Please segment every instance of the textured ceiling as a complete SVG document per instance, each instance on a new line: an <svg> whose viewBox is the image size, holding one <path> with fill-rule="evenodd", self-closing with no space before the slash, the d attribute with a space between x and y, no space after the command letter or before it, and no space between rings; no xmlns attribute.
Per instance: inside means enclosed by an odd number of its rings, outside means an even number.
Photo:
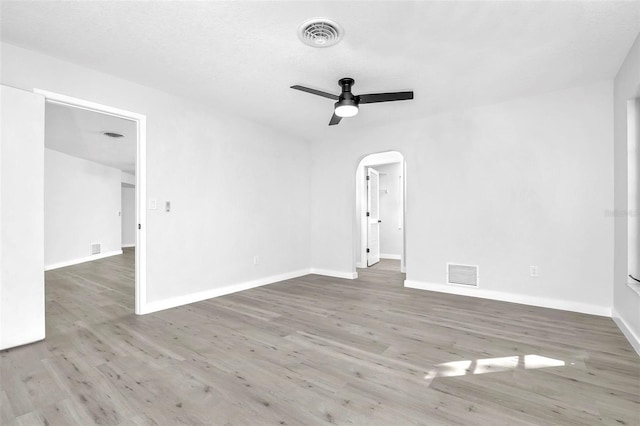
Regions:
<svg viewBox="0 0 640 426"><path fill-rule="evenodd" d="M613 78L640 29L640 1L621 2L407 2L395 1L355 2L346 1L308 2L20 2L2 1L2 40L154 87L225 107L245 117L312 140L316 129L325 135L378 122L408 120L451 109L484 104ZM338 93L337 79L347 76L355 78L354 94L414 89L416 100L363 106L359 115L327 130L333 101L289 89L289 85L298 84ZM335 46L321 50L303 45L297 38L296 29L304 20L320 16L336 20L345 30L344 39Z"/></svg>
<svg viewBox="0 0 640 426"><path fill-rule="evenodd" d="M65 153L69 155L119 169L128 173L135 174L137 131L135 122L112 116L82 109L47 102L45 118L45 146L50 149ZM124 137L115 139L102 135L104 131L116 132L124 135Z"/></svg>

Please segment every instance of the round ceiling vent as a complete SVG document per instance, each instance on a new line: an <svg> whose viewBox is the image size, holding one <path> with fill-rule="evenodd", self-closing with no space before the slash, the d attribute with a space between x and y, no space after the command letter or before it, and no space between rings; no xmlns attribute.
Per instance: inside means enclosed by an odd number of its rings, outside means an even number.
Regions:
<svg viewBox="0 0 640 426"><path fill-rule="evenodd" d="M313 47L328 47L334 45L339 42L343 34L342 30L338 24L330 20L323 18L315 18L305 22L299 27L298 32L299 37L303 43Z"/></svg>

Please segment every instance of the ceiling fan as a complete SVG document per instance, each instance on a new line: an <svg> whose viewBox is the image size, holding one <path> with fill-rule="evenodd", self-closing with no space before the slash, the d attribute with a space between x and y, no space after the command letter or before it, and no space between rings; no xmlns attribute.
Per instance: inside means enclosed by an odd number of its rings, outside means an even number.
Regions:
<svg viewBox="0 0 640 426"><path fill-rule="evenodd" d="M328 125L338 125L342 118L353 117L358 113L358 108L360 104L386 102L413 99L413 91L382 93L359 95L352 95L351 88L354 84L354 79L350 78L341 78L338 82L342 89L341 95L337 95L297 85L291 86L291 88L327 98L332 99L337 101L334 106L334 113Z"/></svg>

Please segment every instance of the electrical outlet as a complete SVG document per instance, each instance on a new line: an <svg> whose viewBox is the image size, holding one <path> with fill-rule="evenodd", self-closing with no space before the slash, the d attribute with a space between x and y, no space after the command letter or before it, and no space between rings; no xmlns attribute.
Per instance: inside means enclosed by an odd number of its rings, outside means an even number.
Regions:
<svg viewBox="0 0 640 426"><path fill-rule="evenodd" d="M530 266L530 277L534 277L535 278L539 277L539 270L538 266Z"/></svg>

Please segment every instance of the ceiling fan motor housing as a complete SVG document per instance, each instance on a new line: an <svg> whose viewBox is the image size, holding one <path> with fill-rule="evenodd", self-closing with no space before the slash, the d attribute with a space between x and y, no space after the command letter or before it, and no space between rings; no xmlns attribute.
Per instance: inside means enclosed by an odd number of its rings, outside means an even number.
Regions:
<svg viewBox="0 0 640 426"><path fill-rule="evenodd" d="M343 93L347 92L351 92L351 86L353 86L355 82L354 79L350 78L343 78L339 80L338 84L342 87L342 91Z"/></svg>
<svg viewBox="0 0 640 426"><path fill-rule="evenodd" d="M342 87L342 91L339 97L339 101L336 105L340 104L341 105L352 105L357 107L359 102L358 97L352 94L351 88L354 84L354 79L350 78L341 78L338 83Z"/></svg>
<svg viewBox="0 0 640 426"><path fill-rule="evenodd" d="M351 87L354 83L353 78L341 78L338 83L343 88L338 101L334 104L334 113L340 117L352 117L357 115L359 101L358 97L354 96L351 91Z"/></svg>

